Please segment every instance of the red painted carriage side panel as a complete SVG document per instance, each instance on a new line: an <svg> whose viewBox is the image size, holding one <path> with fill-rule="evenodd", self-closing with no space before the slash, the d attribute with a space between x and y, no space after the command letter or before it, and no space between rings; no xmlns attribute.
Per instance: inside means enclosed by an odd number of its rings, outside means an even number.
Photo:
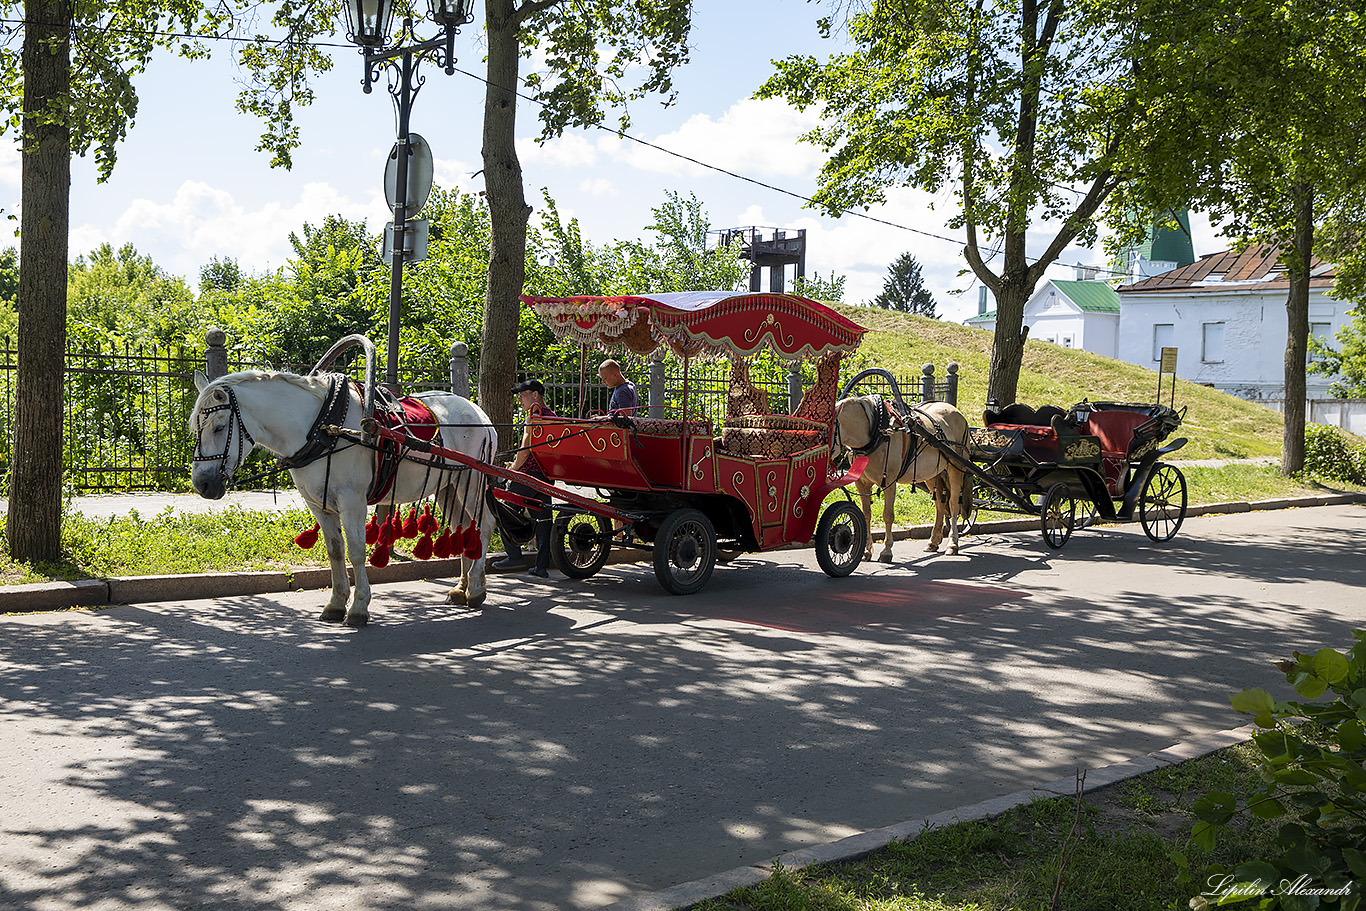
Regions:
<svg viewBox="0 0 1366 911"><path fill-rule="evenodd" d="M689 438L689 450L687 460L685 482L686 490L709 493L718 490L714 439L709 436L694 436Z"/></svg>
<svg viewBox="0 0 1366 911"><path fill-rule="evenodd" d="M684 437L679 433L664 433L639 431L629 434L632 454L640 466L643 475L656 487L683 488Z"/></svg>
<svg viewBox="0 0 1366 911"><path fill-rule="evenodd" d="M778 526L781 533L786 514L789 493L787 481L789 463L785 460L762 461L757 465L760 524L765 527Z"/></svg>
<svg viewBox="0 0 1366 911"><path fill-rule="evenodd" d="M794 457L791 461L792 469L788 485L787 510L784 520L785 541L804 543L812 538L823 501L827 493L837 485L828 476L830 450L825 445Z"/></svg>
<svg viewBox="0 0 1366 911"><path fill-rule="evenodd" d="M751 519L755 540L761 540L759 516L759 493L756 466L755 462L721 453L716 456L717 487L719 491L734 496L744 504Z"/></svg>
<svg viewBox="0 0 1366 911"><path fill-rule="evenodd" d="M537 459L551 479L569 484L637 489L649 489L651 485L638 462L630 455L628 431L609 423L556 419L532 420L530 424L531 444L535 449Z"/></svg>

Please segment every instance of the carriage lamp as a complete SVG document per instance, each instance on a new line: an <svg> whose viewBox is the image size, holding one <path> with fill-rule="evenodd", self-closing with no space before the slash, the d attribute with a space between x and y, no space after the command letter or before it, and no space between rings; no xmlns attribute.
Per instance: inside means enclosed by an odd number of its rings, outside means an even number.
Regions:
<svg viewBox="0 0 1366 911"><path fill-rule="evenodd" d="M398 125L395 187L408 188L408 164L414 148L410 140L409 123L413 101L424 83L418 71L421 63L426 60L441 67L448 76L455 72L455 37L461 26L473 21L473 0L428 0L428 19L441 28L441 33L433 38L421 39L416 35L412 18L406 16L398 33L391 38L390 28L397 0L344 0L347 38L359 47L364 60L363 90L368 95L382 70L389 72L388 89L396 108ZM392 227L393 251L386 378L386 385L397 392L397 361L403 261L406 254L407 220L417 213L406 210L419 207L421 202L410 205L402 188L396 194Z"/></svg>

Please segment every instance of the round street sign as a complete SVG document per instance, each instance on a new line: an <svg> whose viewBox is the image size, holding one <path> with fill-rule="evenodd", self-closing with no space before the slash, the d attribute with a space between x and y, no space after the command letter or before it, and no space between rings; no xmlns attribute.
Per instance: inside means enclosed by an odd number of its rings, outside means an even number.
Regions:
<svg viewBox="0 0 1366 911"><path fill-rule="evenodd" d="M434 165L432 152L426 140L420 134L410 133L406 198L403 202L406 208L406 215L410 217L420 210L429 197L433 183ZM386 164L384 183L387 202L391 209L399 204L397 189L397 173L399 145L396 141Z"/></svg>

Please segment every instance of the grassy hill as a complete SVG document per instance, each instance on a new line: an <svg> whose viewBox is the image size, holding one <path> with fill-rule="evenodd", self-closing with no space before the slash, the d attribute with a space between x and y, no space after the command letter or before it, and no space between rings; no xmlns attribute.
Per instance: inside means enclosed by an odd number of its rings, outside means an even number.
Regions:
<svg viewBox="0 0 1366 911"><path fill-rule="evenodd" d="M871 330L848 364L852 370L881 366L899 376L918 375L924 363L933 363L941 380L947 363L958 362L960 379L959 406L973 425L981 424L993 336L989 331L949 322L868 307L836 305L837 310ZM1044 341L1029 340L1026 346L1019 383L1019 400L1034 406L1053 404L1066 407L1085 399L1136 402L1155 401L1158 375L1152 370ZM1174 457L1184 459L1280 457L1283 418L1277 411L1180 379L1176 382L1175 407L1188 406L1183 426L1176 435L1189 438L1189 443ZM1164 378L1162 401L1169 401L1171 379Z"/></svg>

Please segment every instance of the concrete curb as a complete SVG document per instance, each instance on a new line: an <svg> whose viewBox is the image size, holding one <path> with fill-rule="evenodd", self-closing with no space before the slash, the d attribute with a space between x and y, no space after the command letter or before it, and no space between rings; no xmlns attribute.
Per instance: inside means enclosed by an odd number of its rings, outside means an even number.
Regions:
<svg viewBox="0 0 1366 911"><path fill-rule="evenodd" d="M792 851L760 863L745 866L652 893L628 898L608 906L608 911L672 911L768 880L776 863L792 870L816 864L853 861L874 853L894 841L909 841L932 829L997 817L1012 809L1036 801L1076 795L1076 777L1067 777L978 803L850 836L833 842ZM1128 760L1087 771L1083 794L1089 794L1144 773L1197 758L1250 739L1256 727L1250 724L1233 729L1212 733Z"/></svg>
<svg viewBox="0 0 1366 911"><path fill-rule="evenodd" d="M330 586L330 571L326 568L306 568L289 571L273 571L141 576L0 586L0 614L45 611L151 601L208 599L326 588ZM1215 504L1189 507L1187 517L1266 510L1366 503L1366 494L1343 494ZM381 568L369 567L368 576L373 585L426 579L459 578L460 558L423 560L399 560ZM1038 518L984 522L974 528L974 535L1038 530ZM923 525L894 530L893 540L929 538L931 526ZM644 552L615 549L609 558L609 564L633 563L648 559ZM801 549L810 545L791 545L788 549ZM876 533L872 539L880 541L883 535Z"/></svg>

